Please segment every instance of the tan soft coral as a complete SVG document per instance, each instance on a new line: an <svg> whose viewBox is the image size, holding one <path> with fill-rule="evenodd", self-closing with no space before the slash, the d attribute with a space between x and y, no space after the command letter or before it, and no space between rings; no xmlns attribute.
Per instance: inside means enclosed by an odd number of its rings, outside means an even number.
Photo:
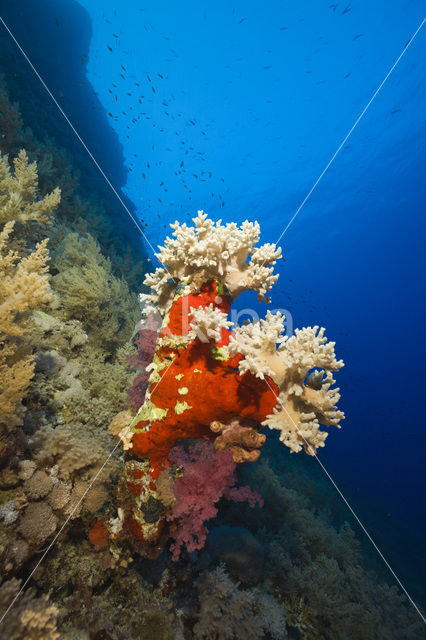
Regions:
<svg viewBox="0 0 426 640"><path fill-rule="evenodd" d="M31 332L30 314L51 299L47 272L48 252L46 239L36 245L28 255L24 240L17 240L14 236L15 228L26 230L26 237L30 236L27 226L33 222L39 225L48 224L54 211L60 200L60 192L57 188L43 198L39 198L37 168L35 163L29 163L26 152L22 150L14 160L12 172L7 156L0 155L0 361L0 425L9 429L21 424L23 409L20 403L28 387L34 371L33 361L29 351L29 336Z"/></svg>
<svg viewBox="0 0 426 640"><path fill-rule="evenodd" d="M113 276L111 262L102 255L99 245L92 236L82 237L75 233L70 233L64 238L53 259L54 268L59 272L53 279L53 287L59 293L62 307L67 316L81 320L91 332L92 338L105 349L111 349L124 343L130 336L138 320L138 308L136 296L131 293L125 280Z"/></svg>
<svg viewBox="0 0 426 640"><path fill-rule="evenodd" d="M0 424L10 429L21 423L23 411L21 401L27 389L34 372L33 358L26 353L25 341L31 330L29 318L31 312L49 301L50 293L47 272L48 253L45 241L39 243L30 255L20 258L18 253L9 248L9 239L13 229L13 222L7 222L0 234L0 405Z"/></svg>
<svg viewBox="0 0 426 640"><path fill-rule="evenodd" d="M50 224L53 213L60 201L61 193L57 187L43 198L39 198L37 167L35 162L30 164L26 151L22 149L13 162L13 173L10 167L8 157L0 154L0 223L15 221L25 226L32 220L40 224Z"/></svg>
<svg viewBox="0 0 426 640"><path fill-rule="evenodd" d="M328 342L324 334L326 330L317 326L294 330L295 334L290 337L282 335L285 318L281 313L273 314L268 312L265 319L238 327L229 347L231 354L240 353L244 355L244 359L239 362L240 375L248 371L260 378L271 377L277 385L280 392L274 413L267 416L263 424L280 431L280 440L294 452L304 449L309 455L315 455L317 448L323 446L328 433L320 430L320 425L338 427L344 415L336 406L340 396L338 388L333 388L334 380L332 374L343 366L343 361L336 360L334 349L335 342Z"/></svg>

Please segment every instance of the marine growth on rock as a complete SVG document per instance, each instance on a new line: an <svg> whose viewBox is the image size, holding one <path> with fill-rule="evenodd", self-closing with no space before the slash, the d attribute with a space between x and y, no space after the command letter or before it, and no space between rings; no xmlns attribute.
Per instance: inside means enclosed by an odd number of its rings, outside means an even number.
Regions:
<svg viewBox="0 0 426 640"><path fill-rule="evenodd" d="M236 297L245 290L253 288L263 300L278 278L273 269L282 252L272 244L257 246L260 231L258 223L245 222L239 227L234 223L213 222L200 210L192 227L173 223L173 238L167 238L157 257L162 266L144 279L151 292L140 296L147 320L149 342L153 341L154 314L160 326L151 363L145 368L149 376L143 403L131 421L128 411L115 421L112 430L119 437L125 451L125 479L119 490L120 508L118 517L95 524L90 536L105 542L107 534L113 540L129 537L141 554L151 557L158 555L169 538L174 538L175 559L184 541L189 551L204 544L204 522L216 513L214 505L226 493L248 499L253 507L249 488L237 490L233 471L219 492L208 491L199 471L197 477L199 513L192 519L199 520L200 532L185 537L178 529L187 526L181 506L186 500L190 511L192 502L182 489L182 478L191 473L197 462L207 475L213 473L213 467L196 460L198 454L206 463L206 450L189 449L189 454L177 456L175 447L189 445L199 438L213 442L209 457L218 467L257 460L266 436L260 432L264 425L280 430L280 440L294 452L303 449L312 456L328 435L319 426L338 426L344 414L335 407L340 396L331 375L344 365L334 357L334 343L326 341L323 327L298 329L292 337L283 334L284 316L268 312L265 319L235 328L227 318ZM139 336L139 347L143 348L143 330ZM220 472L216 482L224 482Z"/></svg>

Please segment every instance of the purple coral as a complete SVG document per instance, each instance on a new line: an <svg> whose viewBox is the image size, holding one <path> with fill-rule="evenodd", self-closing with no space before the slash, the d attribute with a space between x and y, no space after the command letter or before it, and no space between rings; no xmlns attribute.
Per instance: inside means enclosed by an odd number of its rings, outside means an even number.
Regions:
<svg viewBox="0 0 426 640"><path fill-rule="evenodd" d="M214 446L210 441L204 440L190 446L188 452L180 445L174 447L169 456L169 461L183 467L183 475L175 480L173 490L177 503L172 512L167 519L176 523L175 541L170 547L173 554L173 560L178 560L183 543L189 552L203 548L208 530L205 526L205 522L216 516L218 510L216 505L222 496L234 501L248 501L251 507L255 507L256 501L262 507L263 501L260 495L252 490L247 486L238 488L234 487L236 480L236 465L230 451L215 451Z"/></svg>
<svg viewBox="0 0 426 640"><path fill-rule="evenodd" d="M137 348L137 353L127 355L127 362L139 372L136 376L128 393L128 402L133 407L138 408L144 403L145 393L148 385L148 381L150 373L146 371L146 367L152 362L154 354L160 324L157 317L153 315L148 315L145 321L141 326L134 342Z"/></svg>

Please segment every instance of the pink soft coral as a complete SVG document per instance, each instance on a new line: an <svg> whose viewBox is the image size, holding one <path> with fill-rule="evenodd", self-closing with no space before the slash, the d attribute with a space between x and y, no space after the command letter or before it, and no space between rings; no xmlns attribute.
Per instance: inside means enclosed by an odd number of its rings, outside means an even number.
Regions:
<svg viewBox="0 0 426 640"><path fill-rule="evenodd" d="M160 325L158 318L153 315L149 315L140 327L138 334L134 342L137 348L137 353L128 355L127 358L128 363L135 368L138 372L128 393L128 402L133 407L138 408L143 404L148 383L150 373L146 371L146 367L152 362L155 350L158 332Z"/></svg>
<svg viewBox="0 0 426 640"><path fill-rule="evenodd" d="M175 446L169 456L169 461L183 467L183 475L175 480L173 488L177 504L167 519L176 523L175 542L170 546L175 562L179 557L183 543L189 552L203 548L208 530L204 523L217 515L216 504L222 496L235 501L248 501L253 508L257 501L262 507L263 501L259 494L251 490L248 486L238 488L234 487L236 480L236 466L230 451L215 451L214 446L210 441L203 440L190 447L187 453L183 446Z"/></svg>

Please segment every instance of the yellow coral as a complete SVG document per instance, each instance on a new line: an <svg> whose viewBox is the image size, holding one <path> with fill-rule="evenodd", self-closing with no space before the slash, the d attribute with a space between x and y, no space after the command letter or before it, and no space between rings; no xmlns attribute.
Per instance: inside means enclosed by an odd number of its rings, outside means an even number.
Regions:
<svg viewBox="0 0 426 640"><path fill-rule="evenodd" d="M49 224L53 212L59 203L61 195L60 189L56 188L43 198L39 199L37 166L35 162L30 164L25 150L21 150L13 162L14 169L12 173L7 155L0 155L0 224L15 220L24 225L31 221L35 221L40 224Z"/></svg>
<svg viewBox="0 0 426 640"><path fill-rule="evenodd" d="M34 367L31 356L26 354L24 337L29 333L28 319L30 312L48 301L50 297L48 278L46 273L48 256L46 241L37 244L35 251L27 256L20 258L17 252L9 248L9 238L13 230L14 222L7 222L0 234L0 411L0 423L10 428L20 424L23 410L19 405L32 377Z"/></svg>

